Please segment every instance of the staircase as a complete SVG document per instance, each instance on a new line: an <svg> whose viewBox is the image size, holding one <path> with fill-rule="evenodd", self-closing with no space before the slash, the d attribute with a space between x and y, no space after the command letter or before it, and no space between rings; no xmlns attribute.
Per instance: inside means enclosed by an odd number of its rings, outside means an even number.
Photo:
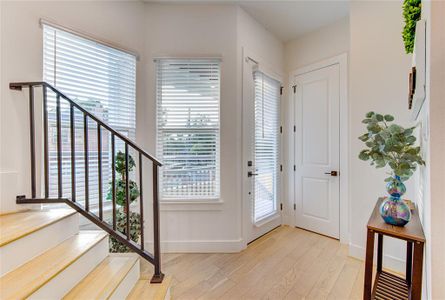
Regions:
<svg viewBox="0 0 445 300"><path fill-rule="evenodd" d="M10 88L14 90L28 89L29 110L31 181L31 196L17 195L17 204L38 204L31 209L0 215L0 299L126 299L138 299L142 295L151 299L168 299L170 279L161 273L160 252L158 185L158 173L161 163L125 136L115 130L48 83L42 82L28 82L26 83L11 83ZM48 125L48 92L56 97L57 165L57 197L50 197ZM111 138L111 220L105 219L102 179L102 135L106 132ZM98 207L93 209L91 204L92 198L89 194L90 186L88 165L90 165L88 127L92 121L97 129L97 140L96 144L98 171ZM76 198L77 173L75 135L75 113L83 116L84 180L85 197L82 201ZM152 222L153 254L146 250L144 244L147 224L144 215L144 203L149 195L143 188L144 179L148 178L143 165L152 164ZM62 102L69 107L70 157L70 177L66 178L67 173L62 164L62 143ZM136 238L131 234L132 216L135 206L129 204L135 200L130 192L130 179L131 164L136 165L140 192L137 199L138 221L141 225ZM118 141L124 148L124 164L123 188L116 181L116 145ZM139 259L145 259L155 267L152 279L140 279ZM109 253L109 241L110 237L124 245L134 253ZM40 145L43 149L43 159L42 170L38 170L39 165L36 156L36 137L43 137ZM35 116L37 102L34 95L37 89L41 90L43 115L40 120ZM99 230L79 230L79 217L83 217L97 226ZM119 202L122 206L123 220L119 220L117 213L119 187L124 197ZM71 189L68 195L63 186L69 181ZM41 134L36 133L36 122L42 129ZM130 151L136 152L136 161L130 155Z"/></svg>
<svg viewBox="0 0 445 300"><path fill-rule="evenodd" d="M149 280L140 278L139 256L134 253L117 254L108 252L109 242L107 233L103 231L87 231L79 230L79 215L74 209L50 209L29 210L0 215L0 299L112 299L140 299L136 295L149 294L154 296L145 299L168 299L170 279L168 275L162 284L150 284Z"/></svg>

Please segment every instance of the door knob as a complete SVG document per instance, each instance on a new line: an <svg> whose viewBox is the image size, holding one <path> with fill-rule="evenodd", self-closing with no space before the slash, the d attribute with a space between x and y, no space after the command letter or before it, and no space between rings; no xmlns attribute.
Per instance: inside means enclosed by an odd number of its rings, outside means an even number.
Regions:
<svg viewBox="0 0 445 300"><path fill-rule="evenodd" d="M250 177L258 175L258 173L253 173L252 171L248 171L248 177Z"/></svg>
<svg viewBox="0 0 445 300"><path fill-rule="evenodd" d="M332 171L328 172L325 172L324 174L332 176L338 176L339 174L339 172L337 171Z"/></svg>

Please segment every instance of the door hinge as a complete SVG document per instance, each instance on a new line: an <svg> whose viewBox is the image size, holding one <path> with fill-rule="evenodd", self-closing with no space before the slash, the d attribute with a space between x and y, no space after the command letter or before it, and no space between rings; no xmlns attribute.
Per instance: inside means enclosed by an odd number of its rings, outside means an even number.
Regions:
<svg viewBox="0 0 445 300"><path fill-rule="evenodd" d="M293 126L293 131L296 132L296 125Z"/></svg>
<svg viewBox="0 0 445 300"><path fill-rule="evenodd" d="M281 173L283 171L283 167L284 166L280 165L280 169Z"/></svg>
<svg viewBox="0 0 445 300"><path fill-rule="evenodd" d="M293 166L294 171L296 171L296 165Z"/></svg>
<svg viewBox="0 0 445 300"><path fill-rule="evenodd" d="M284 132L283 131L283 129L281 125L280 127L280 133Z"/></svg>
<svg viewBox="0 0 445 300"><path fill-rule="evenodd" d="M296 93L296 89L297 85L293 85L295 86L292 86L293 90L294 95Z"/></svg>
<svg viewBox="0 0 445 300"><path fill-rule="evenodd" d="M284 204L280 203L280 210L283 210L283 205Z"/></svg>
<svg viewBox="0 0 445 300"><path fill-rule="evenodd" d="M296 210L296 206L295 202L293 206L294 210Z"/></svg>
<svg viewBox="0 0 445 300"><path fill-rule="evenodd" d="M280 95L284 94L283 93L284 86L283 88L281 85L280 90Z"/></svg>

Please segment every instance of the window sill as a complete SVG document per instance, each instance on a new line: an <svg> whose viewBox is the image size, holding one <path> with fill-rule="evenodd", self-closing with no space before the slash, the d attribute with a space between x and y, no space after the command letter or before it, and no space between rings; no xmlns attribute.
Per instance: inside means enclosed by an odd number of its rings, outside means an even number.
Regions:
<svg viewBox="0 0 445 300"><path fill-rule="evenodd" d="M160 200L160 210L163 211L221 211L223 208L224 201L218 198L219 199L209 199L191 200L193 199L187 200Z"/></svg>

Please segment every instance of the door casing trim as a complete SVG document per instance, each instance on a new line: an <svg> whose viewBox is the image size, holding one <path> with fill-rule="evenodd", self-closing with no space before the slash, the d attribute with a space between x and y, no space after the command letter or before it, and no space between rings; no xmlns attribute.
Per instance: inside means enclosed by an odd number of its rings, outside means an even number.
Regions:
<svg viewBox="0 0 445 300"><path fill-rule="evenodd" d="M346 52L341 54L294 70L289 73L289 91L292 91L292 87L295 85L294 78L299 75L314 71L337 64L339 65L339 71L340 121L340 188L339 231L340 242L344 244L349 244L350 238L349 222L350 214L349 191L349 115L348 92L348 56ZM289 99L290 109L293 111L291 120L292 126L296 124L295 116L294 97L294 93L289 93ZM295 134L293 134L292 139L289 144L290 161L295 164L294 146L295 140ZM290 188L289 202L295 205L295 188ZM288 176L286 183L290 186L294 186L295 172L292 172L291 176ZM292 214L292 223L295 227L295 210Z"/></svg>

